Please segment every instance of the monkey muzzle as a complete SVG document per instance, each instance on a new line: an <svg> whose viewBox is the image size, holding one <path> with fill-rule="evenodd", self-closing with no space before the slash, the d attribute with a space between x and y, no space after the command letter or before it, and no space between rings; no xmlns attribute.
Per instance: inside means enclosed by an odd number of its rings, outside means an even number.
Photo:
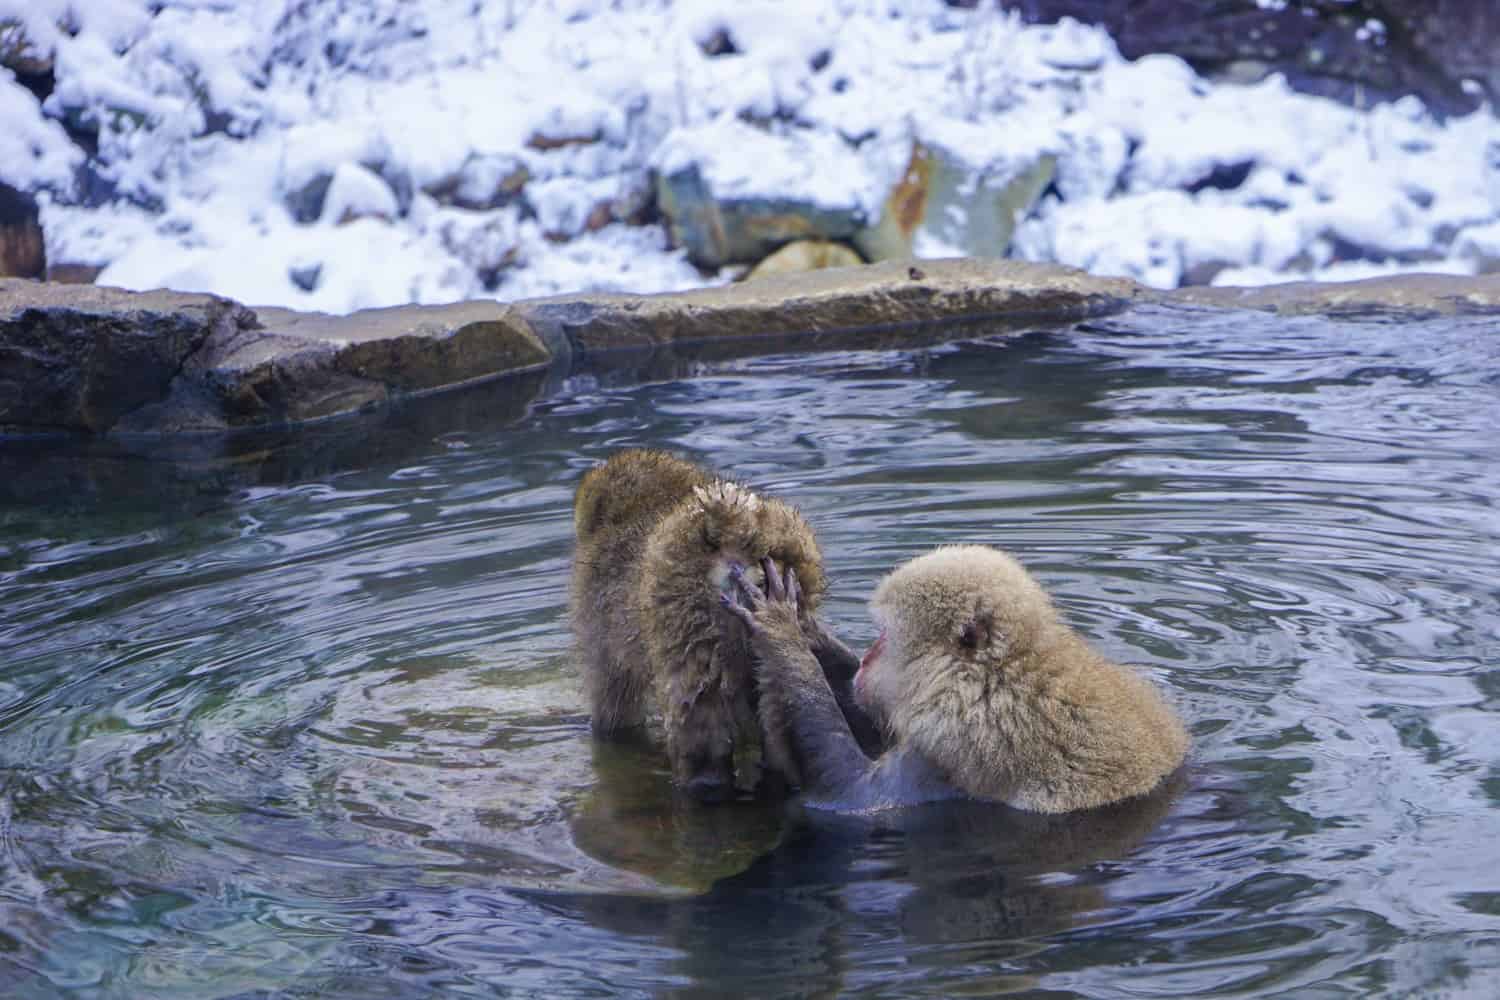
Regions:
<svg viewBox="0 0 1500 1000"><path fill-rule="evenodd" d="M857 697L863 695L863 689L866 683L868 675L866 671L877 661L884 651L886 642L887 631L883 628L877 638L862 658L853 680L853 687Z"/></svg>

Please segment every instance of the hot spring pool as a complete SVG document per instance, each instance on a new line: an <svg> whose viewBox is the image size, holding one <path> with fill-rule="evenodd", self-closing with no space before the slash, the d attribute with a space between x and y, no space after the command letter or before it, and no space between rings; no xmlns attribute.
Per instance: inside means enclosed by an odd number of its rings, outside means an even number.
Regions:
<svg viewBox="0 0 1500 1000"><path fill-rule="evenodd" d="M253 473L142 457L100 491L96 455L39 458L10 449L0 510L0 977L17 996L290 997L780 995L945 996L1039 990L1050 996L1492 995L1500 972L1500 340L1484 319L1349 323L1181 309L1144 311L1087 328L905 351L789 355L727 363L656 383L580 377L518 419L427 436L318 475ZM862 603L884 570L941 542L986 542L1010 549L1051 589L1066 619L1112 657L1145 665L1182 707L1196 738L1186 786L1161 811L1079 837L995 808L934 808L896 822L799 818L753 803L700 811L673 804L659 753L591 742L565 622L572 489L582 471L617 447L673 448L797 502L820 533L833 584L826 619L854 647L874 638Z"/></svg>

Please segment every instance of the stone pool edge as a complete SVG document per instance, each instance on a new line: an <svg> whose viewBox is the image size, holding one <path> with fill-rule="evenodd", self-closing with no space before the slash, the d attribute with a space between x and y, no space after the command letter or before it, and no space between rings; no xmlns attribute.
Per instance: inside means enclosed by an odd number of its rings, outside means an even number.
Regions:
<svg viewBox="0 0 1500 1000"><path fill-rule="evenodd" d="M981 321L1022 326L1071 324L1151 303L1337 315L1426 315L1453 312L1500 312L1500 274L1473 278L1421 274L1336 284L1296 284L1257 289L1152 290L1127 279L1104 278L1058 265L970 258L926 261L891 261L860 267L815 271L679 293L573 295L503 303L487 300L369 310L339 316L246 306L217 296L0 279L0 434L75 432L98 434L165 434L293 427L483 381L551 368L566 372L603 358L700 345L730 345L738 356L786 349L789 342L835 334L846 347L879 333L880 347L900 346L905 336L931 343L933 326Z"/></svg>

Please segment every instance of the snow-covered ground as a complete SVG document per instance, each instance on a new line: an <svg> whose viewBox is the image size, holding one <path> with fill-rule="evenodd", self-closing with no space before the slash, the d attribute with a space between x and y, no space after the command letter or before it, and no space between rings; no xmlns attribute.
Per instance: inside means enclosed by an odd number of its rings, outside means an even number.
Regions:
<svg viewBox="0 0 1500 1000"><path fill-rule="evenodd" d="M1106 34L1075 24L1029 28L992 11L953 10L933 0L0 0L0 20L19 21L36 47L56 50L56 89L44 106L0 68L0 180L41 193L49 261L105 265L100 283L213 291L248 302L341 312L365 307L599 289L657 292L728 280L730 273L703 274L670 248L661 222L638 225L655 169L695 159L716 191L756 192L875 212L905 168L914 138L956 146L977 171L1045 150L1058 156L1054 185L1017 229L1011 253L1169 286L1210 276L1218 284L1353 277L1399 269L1468 272L1500 266L1500 121L1487 110L1439 125L1414 98L1362 111L1291 92L1276 76L1252 86L1209 84L1172 56L1124 62ZM84 156L57 123L65 115L101 123L96 172L117 191L113 203L87 208L76 177ZM507 175L525 185L515 197L494 197ZM733 40L733 52L710 56L716 34Z"/></svg>

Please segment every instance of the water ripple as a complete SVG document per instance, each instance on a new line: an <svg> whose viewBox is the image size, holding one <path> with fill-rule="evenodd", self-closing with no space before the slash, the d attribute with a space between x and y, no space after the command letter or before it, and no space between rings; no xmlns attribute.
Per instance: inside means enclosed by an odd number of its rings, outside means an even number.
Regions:
<svg viewBox="0 0 1500 1000"><path fill-rule="evenodd" d="M1500 608L1493 575L1500 553L1500 399L1493 390L1500 343L1464 318L1403 327L1151 310L1078 333L986 340L930 350L764 358L644 386L588 382L515 424L307 482L257 482L179 516L174 511L6 509L0 517L0 954L20 995L222 995L266 990L354 996L513 992L585 994L880 992L897 996L1042 989L1091 996L1471 993L1472 969L1500 964L1500 884L1489 848L1500 791L1494 748ZM874 638L863 603L884 571L938 543L983 542L1010 548L1045 582L1068 620L1111 656L1141 664L1181 702L1196 734L1192 777L1170 809L1082 834L983 809L911 823L789 826L764 806L697 812L673 803L660 751L591 742L564 624L574 483L592 461L630 444L677 448L796 501L816 527L833 575L826 616L856 646Z"/></svg>

